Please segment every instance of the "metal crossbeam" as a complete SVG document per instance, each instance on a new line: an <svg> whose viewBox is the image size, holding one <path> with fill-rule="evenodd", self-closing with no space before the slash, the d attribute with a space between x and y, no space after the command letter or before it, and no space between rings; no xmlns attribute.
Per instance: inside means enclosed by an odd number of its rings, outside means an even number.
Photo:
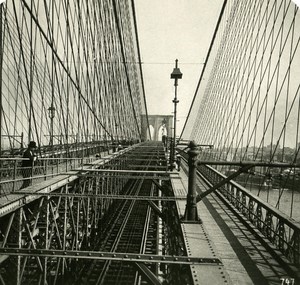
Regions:
<svg viewBox="0 0 300 285"><path fill-rule="evenodd" d="M149 166L149 168L165 169L168 167L166 166L155 165L153 166ZM141 168L145 167L142 165L128 165L128 167Z"/></svg>
<svg viewBox="0 0 300 285"><path fill-rule="evenodd" d="M126 173L143 174L162 174L167 175L174 174L174 172L166 171L159 171L135 170L127 170L117 169L113 170L109 169L86 169L88 170L84 170L84 172L92 172L109 173ZM79 171L82 169L78 169ZM178 172L177 174L179 175Z"/></svg>
<svg viewBox="0 0 300 285"><path fill-rule="evenodd" d="M225 178L218 183L213 186L208 190L198 195L197 194L196 201L197 203L203 199L205 197L211 193L227 183L228 182L241 174L241 173L246 172L252 167L252 165L248 165L241 168L236 172Z"/></svg>
<svg viewBox="0 0 300 285"><path fill-rule="evenodd" d="M162 212L159 208L153 201L149 200L147 201L153 211L162 219L163 219L165 218Z"/></svg>
<svg viewBox="0 0 300 285"><path fill-rule="evenodd" d="M201 265L222 265L222 262L217 258L192 257L182 256L157 255L145 254L123 253L111 252L91 251L65 250L45 249L5 248L0 248L0 254L11 256L30 256L43 257L68 258L102 260L122 261L131 262L161 263L174 264Z"/></svg>
<svg viewBox="0 0 300 285"><path fill-rule="evenodd" d="M151 201L169 201L186 200L186 196L167 197L145 196L137 196L123 195L103 194L99 194L93 193L89 194L71 193L65 193L43 192L34 192L30 193L23 191L18 191L20 192L15 192L10 195L18 195L22 194L27 196L37 196L58 197L68 197L100 199L107 199L126 200L130 200Z"/></svg>
<svg viewBox="0 0 300 285"><path fill-rule="evenodd" d="M270 167L289 168L300 168L300 164L291 163L275 162L269 162L249 161L243 161L239 162L229 161L204 161L198 160L197 163L197 165L214 165L233 166L238 166L242 167L247 166L256 167L254 166L265 167Z"/></svg>
<svg viewBox="0 0 300 285"><path fill-rule="evenodd" d="M107 176L105 176L97 174L89 174L85 175L85 174L80 175L80 174L77 176L82 176L88 178L88 177L92 177L115 178L132 179L138 179L149 180L156 179L163 180L178 179L182 179L178 176L172 177L156 175L155 176L149 175L139 175L141 176L135 175L128 175L124 174L114 175L114 174Z"/></svg>
<svg viewBox="0 0 300 285"><path fill-rule="evenodd" d="M138 262L134 265L136 265L139 271L140 271L150 284L157 285L158 285L162 284L154 273L143 263Z"/></svg>

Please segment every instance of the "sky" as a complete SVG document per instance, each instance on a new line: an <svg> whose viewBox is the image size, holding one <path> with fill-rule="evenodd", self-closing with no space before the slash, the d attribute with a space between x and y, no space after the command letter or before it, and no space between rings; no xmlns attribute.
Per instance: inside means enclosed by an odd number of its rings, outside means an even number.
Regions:
<svg viewBox="0 0 300 285"><path fill-rule="evenodd" d="M143 0L135 0L135 6L142 65L143 71L148 114L153 115L172 115L174 108L172 101L174 98L174 80L169 79L175 65L175 60L178 59L178 66L183 74L182 78L178 83L178 90L177 95L179 102L177 106L177 133L180 134L186 118L201 72L203 65L222 5L224 1L218 0L153 0L149 1Z"/></svg>
<svg viewBox="0 0 300 285"><path fill-rule="evenodd" d="M178 65L183 75L182 79L178 82L178 97L179 103L177 107L177 135L180 135L193 98L203 65L222 6L224 0L135 0L135 5L141 56L148 112L151 115L172 115L174 108L172 101L174 98L174 80L169 79L175 65L175 59L178 59ZM299 6L300 0L293 1Z"/></svg>

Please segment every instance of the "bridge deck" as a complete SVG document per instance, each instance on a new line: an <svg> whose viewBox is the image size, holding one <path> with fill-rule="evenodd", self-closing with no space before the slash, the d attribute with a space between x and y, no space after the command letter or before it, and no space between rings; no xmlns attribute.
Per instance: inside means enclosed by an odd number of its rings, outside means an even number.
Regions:
<svg viewBox="0 0 300 285"><path fill-rule="evenodd" d="M282 284L281 278L290 278L285 271L250 231L224 204L215 194L211 194L201 202L197 204L198 214L202 220L202 224L182 224L182 228L188 252L191 256L219 258L222 263L217 266L198 265L191 267L194 283L195 284ZM182 196L187 194L188 184L188 180L185 167L180 172L181 180L172 180L172 185L176 196ZM198 177L197 184L198 191L206 191L208 187L203 180ZM177 207L180 215L184 215L185 206L186 202L177 200Z"/></svg>
<svg viewBox="0 0 300 285"><path fill-rule="evenodd" d="M261 243L253 233L222 201L217 195L211 194L197 205L198 213L203 223L180 223L181 229L184 240L184 246L190 259L197 258L197 262L190 265L191 275L193 279L193 284L286 284L281 280L291 280L288 274ZM94 168L103 164L105 160L109 161L109 157L101 159L77 169L52 178L37 185L30 186L22 191L18 191L0 199L0 217L30 203L40 194L51 193L54 203L55 194L60 195L60 192L54 193L55 189L71 182L85 173L88 177L105 172L106 174L125 175L130 174L133 181L138 179L132 175L139 171L144 177L150 179L145 175L151 172L157 179L164 180L166 175L170 178L174 190L178 214L183 217L185 211L188 182L186 165L183 164L183 169L179 173L157 170L146 171L131 169L108 169ZM97 192L97 199L103 199L105 195L112 200L117 198L132 200L149 200L149 195L120 195L116 193ZM57 258L64 254L74 258L75 254L90 256L91 252L75 250L65 252L51 248L51 254ZM64 207L62 202L63 208L58 208L59 204L53 204L61 211L51 211L51 217L68 217ZM206 191L209 187L199 176L197 182L198 192ZM93 201L91 197L96 193L84 192L84 187L80 193L71 193L75 196L83 196L81 201L87 198ZM100 251L97 249L93 254L102 254L99 258L108 257L109 250ZM91 209L87 207L78 210L78 223L73 225L79 227L79 214ZM109 260L125 258L114 250L114 256ZM42 233L44 221L41 217L38 226ZM19 245L25 255L34 254ZM43 251L33 253L45 257L47 253L43 248ZM163 200L170 197L150 197L154 200ZM176 254L176 263L183 265L178 254ZM159 257L156 252L150 252L151 258ZM9 253L13 255L21 252L12 252L17 249L13 247ZM69 213L77 213L70 206ZM126 258L133 257L129 251ZM72 200L66 197L65 203ZM181 249L181 245L175 248ZM31 219L30 215L26 221ZM146 257L143 261L147 263ZM110 158L115 157L111 154Z"/></svg>

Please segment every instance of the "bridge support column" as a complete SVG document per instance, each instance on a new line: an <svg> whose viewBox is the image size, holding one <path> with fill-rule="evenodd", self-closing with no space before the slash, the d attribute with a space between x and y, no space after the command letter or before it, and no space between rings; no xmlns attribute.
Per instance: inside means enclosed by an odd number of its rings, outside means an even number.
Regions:
<svg viewBox="0 0 300 285"><path fill-rule="evenodd" d="M196 180L197 160L197 156L199 153L197 146L197 144L193 141L192 140L189 144L190 151L189 149L188 153L189 157L188 158L189 173L188 174L188 190L186 207L184 216L182 222L186 222L193 223L193 222L200 223L202 222L198 216L197 208L197 204L196 197L197 199L196 186Z"/></svg>

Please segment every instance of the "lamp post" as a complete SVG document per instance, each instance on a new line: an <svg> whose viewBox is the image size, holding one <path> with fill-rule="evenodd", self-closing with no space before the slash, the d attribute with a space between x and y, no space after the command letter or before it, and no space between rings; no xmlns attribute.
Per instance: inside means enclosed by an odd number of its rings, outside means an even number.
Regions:
<svg viewBox="0 0 300 285"><path fill-rule="evenodd" d="M178 79L180 79L182 78L182 74L179 68L178 67L178 59L176 59L175 62L175 68L174 68L172 73L171 74L171 79L174 79L175 92L175 96L172 102L174 103L174 140L172 145L171 143L170 154L170 167L172 171L173 169L173 165L175 160L175 156L176 138L176 123L177 107L177 103L179 103L179 100L177 100L177 93Z"/></svg>
<svg viewBox="0 0 300 285"><path fill-rule="evenodd" d="M53 130L53 120L55 116L55 112L56 110L52 103L51 105L48 109L48 115L50 119L50 146L53 147L53 135L54 137Z"/></svg>

